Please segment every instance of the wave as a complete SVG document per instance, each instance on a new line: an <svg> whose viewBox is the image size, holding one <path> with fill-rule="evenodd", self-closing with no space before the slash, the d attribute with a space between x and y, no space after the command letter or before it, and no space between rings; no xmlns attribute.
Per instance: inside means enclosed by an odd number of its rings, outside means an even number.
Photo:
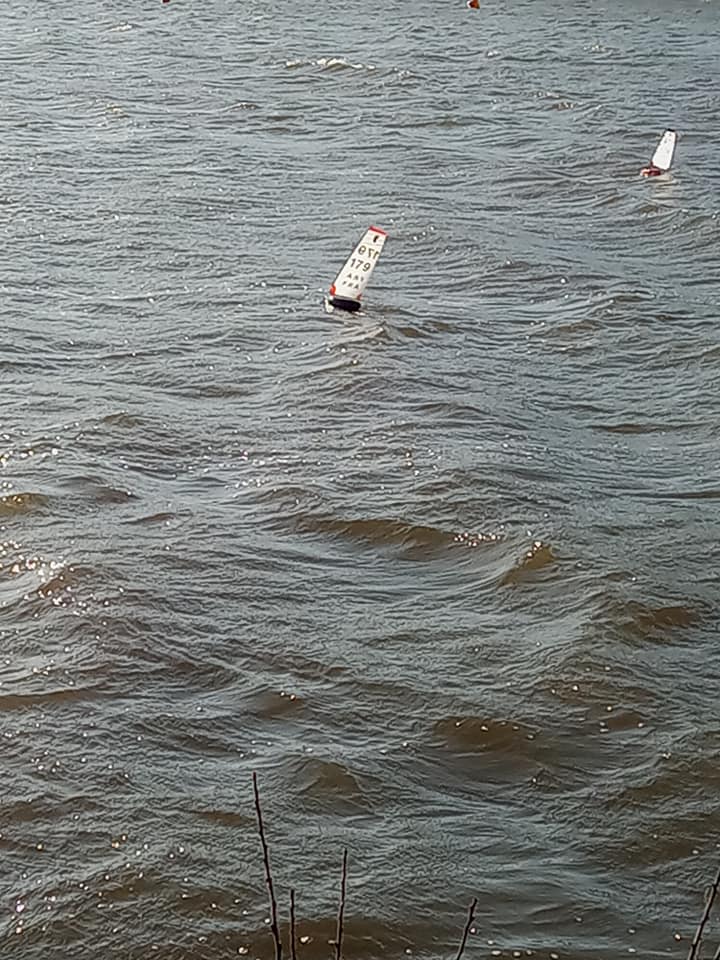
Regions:
<svg viewBox="0 0 720 960"><path fill-rule="evenodd" d="M538 729L519 721L499 720L474 716L450 716L437 721L433 728L435 736L440 738L451 748L493 753L528 753L528 744L538 736Z"/></svg>
<svg viewBox="0 0 720 960"><path fill-rule="evenodd" d="M76 475L63 480L62 486L67 489L79 491L82 495L99 505L117 505L124 504L137 499L136 495L129 490L116 487L92 475Z"/></svg>
<svg viewBox="0 0 720 960"><path fill-rule="evenodd" d="M195 816L214 824L235 828L241 828L247 831L251 830L255 828L255 820L248 815L239 812L216 807L196 809L192 811Z"/></svg>
<svg viewBox="0 0 720 960"><path fill-rule="evenodd" d="M123 410L114 413L108 414L102 417L99 422L107 426L119 427L127 429L133 429L142 425L142 419Z"/></svg>
<svg viewBox="0 0 720 960"><path fill-rule="evenodd" d="M77 579L75 571L65 565L63 561L49 559L40 555L28 554L20 544L14 541L0 542L0 602L7 607L36 598L50 599L54 606L67 605L73 601L72 588Z"/></svg>
<svg viewBox="0 0 720 960"><path fill-rule="evenodd" d="M173 520L177 519L177 515L171 512L158 512L160 513L151 514L125 521L126 525L148 525L160 523L168 524Z"/></svg>
<svg viewBox="0 0 720 960"><path fill-rule="evenodd" d="M44 691L28 693L7 693L0 695L0 713L18 710L23 711L33 707L48 707L54 705L93 701L103 696L103 687L93 686L82 687L75 686Z"/></svg>
<svg viewBox="0 0 720 960"><path fill-rule="evenodd" d="M283 690L279 691L273 690L263 690L257 694L249 696L246 701L248 707L256 715L264 719L274 719L294 714L301 710L305 702L303 698L297 694Z"/></svg>
<svg viewBox="0 0 720 960"><path fill-rule="evenodd" d="M503 585L518 585L524 582L537 579L539 574L546 574L553 571L557 567L558 559L553 550L552 546L536 539L521 559L513 565L513 567L504 573L499 582Z"/></svg>
<svg viewBox="0 0 720 960"><path fill-rule="evenodd" d="M592 622L614 633L624 640L633 643L658 642L668 640L679 632L686 631L698 625L703 620L703 613L686 603L679 602L654 605L648 602L611 597L605 599L601 604L600 610L593 615Z"/></svg>
<svg viewBox="0 0 720 960"><path fill-rule="evenodd" d="M292 781L298 793L314 807L319 806L340 814L370 813L383 804L386 784L364 772L354 771L345 763L313 757L294 758L290 763Z"/></svg>
<svg viewBox="0 0 720 960"><path fill-rule="evenodd" d="M603 432L622 434L641 434L663 433L674 430L686 430L691 425L686 422L677 423L655 422L642 422L626 421L613 424L608 423L594 424L590 425L591 429Z"/></svg>
<svg viewBox="0 0 720 960"><path fill-rule="evenodd" d="M437 936L436 921L417 919L395 922L371 914L366 908L359 911L353 910L352 897L349 894L349 903L343 927L342 953L351 960L366 960L370 957L399 956L420 951L420 947ZM300 887L297 895L299 917L296 928L298 953L305 960L327 960L329 950L334 943L337 929L337 909L335 905L315 907L313 916L303 917L303 908L309 899L315 904L313 890ZM233 933L232 942L239 942L236 955L247 956L263 960L273 960L273 942L267 926L259 925L254 929ZM199 958L223 956L228 948L228 935L222 931L210 930L205 939L209 952L191 955ZM282 909L279 921L281 939L287 944L290 934L289 923ZM176 953L163 953L164 960L188 960L189 955L182 950ZM338 885L340 881L341 853L335 863L325 864L325 870L336 870ZM453 931L456 940L460 937L464 917L460 911L457 926ZM353 886L353 863L350 859L349 884ZM209 901L206 896L197 906L198 910ZM314 886L309 880L308 887Z"/></svg>
<svg viewBox="0 0 720 960"><path fill-rule="evenodd" d="M373 545L440 547L449 545L452 541L452 535L435 527L384 518L376 518L344 519L332 517L301 517L295 519L294 524L299 532L333 534L344 539L366 542Z"/></svg>
<svg viewBox="0 0 720 960"><path fill-rule="evenodd" d="M458 546L474 548L481 545L498 542L501 538L500 533L464 532L456 533L437 527L388 518L344 519L333 517L301 516L293 520L294 529L299 533L330 534L340 539L362 543L377 547L393 547L408 551L408 556L419 559Z"/></svg>
<svg viewBox="0 0 720 960"><path fill-rule="evenodd" d="M311 59L303 58L285 61L284 66L289 69L295 69L305 67L317 67L322 70L335 71L351 70L354 71L362 70L371 72L376 70L375 66L361 62L355 63L342 57L320 57Z"/></svg>
<svg viewBox="0 0 720 960"><path fill-rule="evenodd" d="M43 494L37 493L27 492L25 493L17 493L0 496L0 516L9 516L20 515L42 510L49 504L49 497Z"/></svg>

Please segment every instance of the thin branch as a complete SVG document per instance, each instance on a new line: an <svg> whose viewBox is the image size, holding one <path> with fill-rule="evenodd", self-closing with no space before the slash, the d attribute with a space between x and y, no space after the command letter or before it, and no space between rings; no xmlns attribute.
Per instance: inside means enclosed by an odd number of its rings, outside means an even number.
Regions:
<svg viewBox="0 0 720 960"><path fill-rule="evenodd" d="M254 771L252 776L258 828L262 846L266 880L269 896L271 912L271 929L275 946L275 960L282 960L282 944L279 931L277 907L270 866L268 846L266 841L257 782L257 775Z"/></svg>
<svg viewBox="0 0 720 960"><path fill-rule="evenodd" d="M715 879L707 894L705 907L701 918L692 941L688 956L688 960L698 960L699 956L699 950L702 940L702 936L720 886L720 870L719 868Z"/></svg>
<svg viewBox="0 0 720 960"><path fill-rule="evenodd" d="M455 960L461 960L466 944L467 940L475 915L475 909L477 905L477 898L473 898L468 910L468 918L464 930L460 946Z"/></svg>
<svg viewBox="0 0 720 960"><path fill-rule="evenodd" d="M336 934L335 941L335 956L336 960L341 960L344 914L346 894L347 872L347 866L348 852L346 847L343 853L341 884L340 898L338 910Z"/></svg>
<svg viewBox="0 0 720 960"><path fill-rule="evenodd" d="M291 887L290 892L290 940L291 960L297 960L296 947L295 905L295 891Z"/></svg>

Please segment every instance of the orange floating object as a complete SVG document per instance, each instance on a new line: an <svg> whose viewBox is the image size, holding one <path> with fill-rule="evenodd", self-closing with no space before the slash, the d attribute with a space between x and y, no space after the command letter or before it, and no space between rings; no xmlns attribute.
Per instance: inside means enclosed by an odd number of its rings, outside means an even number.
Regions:
<svg viewBox="0 0 720 960"><path fill-rule="evenodd" d="M478 0L467 0L467 7L470 8L475 9L479 9L480 4Z"/></svg>

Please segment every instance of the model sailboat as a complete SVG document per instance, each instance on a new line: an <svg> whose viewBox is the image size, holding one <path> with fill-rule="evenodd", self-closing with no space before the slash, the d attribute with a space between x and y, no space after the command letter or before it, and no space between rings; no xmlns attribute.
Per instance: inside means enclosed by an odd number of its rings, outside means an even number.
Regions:
<svg viewBox="0 0 720 960"><path fill-rule="evenodd" d="M659 176L669 171L673 160L678 136L675 130L666 130L663 135L652 157L650 164L641 171L642 176Z"/></svg>
<svg viewBox="0 0 720 960"><path fill-rule="evenodd" d="M331 310L335 308L353 312L360 309L362 295L371 277L381 253L387 236L386 232L376 227L370 226L353 250L331 286L325 300L327 308Z"/></svg>

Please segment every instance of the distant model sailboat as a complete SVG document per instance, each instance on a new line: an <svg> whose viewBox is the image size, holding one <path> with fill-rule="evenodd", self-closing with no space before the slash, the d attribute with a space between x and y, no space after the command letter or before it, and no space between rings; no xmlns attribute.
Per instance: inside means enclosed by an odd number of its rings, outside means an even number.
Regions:
<svg viewBox="0 0 720 960"><path fill-rule="evenodd" d="M360 309L362 295L374 270L387 237L386 232L371 225L362 237L350 255L331 286L325 301L328 309L335 308L353 312Z"/></svg>
<svg viewBox="0 0 720 960"><path fill-rule="evenodd" d="M672 164L678 137L677 133L673 130L666 130L663 135L652 157L650 164L641 170L641 175L646 177L659 176L668 171Z"/></svg>

